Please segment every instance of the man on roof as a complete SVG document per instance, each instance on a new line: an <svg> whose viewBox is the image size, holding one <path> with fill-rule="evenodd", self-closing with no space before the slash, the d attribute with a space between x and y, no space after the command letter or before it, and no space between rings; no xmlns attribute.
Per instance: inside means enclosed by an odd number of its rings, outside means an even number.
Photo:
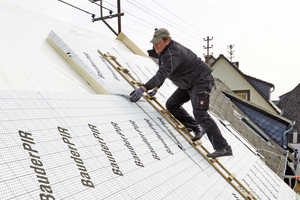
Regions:
<svg viewBox="0 0 300 200"><path fill-rule="evenodd" d="M174 117L178 119L188 130L192 130L195 136L190 140L196 141L202 138L205 133L206 133L215 151L207 156L212 158L224 156L232 156L232 150L230 145L229 145L216 124L208 113L210 93L214 85L214 78L211 74L213 70L192 51L171 39L169 31L165 28L161 28L156 30L152 39L150 42L153 43L156 52L159 56L159 68L157 72L149 81L139 88L133 91L130 95L130 100L133 102L137 102L141 97L144 92L148 92L149 96L154 96L162 85L167 77L178 87L174 93L169 98L166 103L166 107ZM183 104L189 101L191 100L194 118L182 107Z"/></svg>

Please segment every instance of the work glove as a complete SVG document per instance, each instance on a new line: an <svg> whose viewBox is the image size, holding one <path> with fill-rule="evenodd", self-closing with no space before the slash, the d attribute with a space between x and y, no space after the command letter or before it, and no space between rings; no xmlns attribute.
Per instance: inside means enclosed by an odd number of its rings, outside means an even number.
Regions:
<svg viewBox="0 0 300 200"><path fill-rule="evenodd" d="M155 95L157 92L157 90L153 89L152 91L148 92L148 95L151 97L155 96Z"/></svg>
<svg viewBox="0 0 300 200"><path fill-rule="evenodd" d="M130 101L133 102L137 102L141 97L144 92L144 89L141 87L135 90L130 93Z"/></svg>

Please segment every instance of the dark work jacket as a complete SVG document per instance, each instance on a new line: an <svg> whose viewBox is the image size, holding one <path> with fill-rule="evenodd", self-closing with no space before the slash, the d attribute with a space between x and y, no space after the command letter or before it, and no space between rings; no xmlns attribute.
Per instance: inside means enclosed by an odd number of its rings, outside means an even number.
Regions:
<svg viewBox="0 0 300 200"><path fill-rule="evenodd" d="M186 90L190 88L195 84L211 73L214 70L204 62L194 53L189 49L176 42L171 40L169 44L165 48L159 55L159 68L157 72L144 86L148 91L156 87L160 87L162 85L166 78L168 78L177 86L182 90Z"/></svg>

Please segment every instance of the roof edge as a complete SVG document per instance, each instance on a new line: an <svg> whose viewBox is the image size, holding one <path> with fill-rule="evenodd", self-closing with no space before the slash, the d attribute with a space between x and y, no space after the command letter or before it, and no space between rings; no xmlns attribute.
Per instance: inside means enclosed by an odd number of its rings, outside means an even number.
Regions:
<svg viewBox="0 0 300 200"><path fill-rule="evenodd" d="M225 91L222 91L225 95L246 105L252 107L252 108L261 112L273 118L275 118L283 122L288 124L292 124L293 122L290 120L278 114L275 115L275 114L271 112L266 109L265 109L260 106L246 100L234 94L231 94Z"/></svg>

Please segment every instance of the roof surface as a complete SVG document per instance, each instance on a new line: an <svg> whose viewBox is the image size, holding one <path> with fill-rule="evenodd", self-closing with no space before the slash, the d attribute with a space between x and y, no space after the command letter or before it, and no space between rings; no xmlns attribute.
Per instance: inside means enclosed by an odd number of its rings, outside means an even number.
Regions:
<svg viewBox="0 0 300 200"><path fill-rule="evenodd" d="M283 110L283 116L290 119L292 119L297 123L295 123L293 131L298 132L300 131L300 124L299 126L300 120L300 114L299 116L300 110L300 84L298 84L293 90L286 94L286 95L277 105L279 108Z"/></svg>
<svg viewBox="0 0 300 200"><path fill-rule="evenodd" d="M52 196L56 199L176 199L242 199L241 194L206 160L150 105L143 99L137 103L131 103L123 96L129 94L133 89L97 52L98 48L105 53L109 52L115 56L122 65L131 71L132 75L143 82L151 77L158 67L151 59L134 55L122 44L97 34L68 26L62 22L54 21L58 26L53 25L53 20L0 1L1 15L7 16L10 12L14 13L12 18L1 18L8 30L15 28L16 34L23 35L22 41L35 41L28 52L28 45L15 44L11 38L12 47L18 46L20 52L26 52L22 60L23 79L28 81L27 84L13 80L7 80L15 85L0 89L0 197L4 199L33 199ZM256 154L255 149L230 125L224 126L225 120L212 113L210 113L233 148L234 156L218 159L229 171L235 174L237 179L260 199L296 199L296 193L278 177ZM156 96L163 103L175 88L171 81L167 81ZM50 76L38 78L28 63L41 66ZM1 72L9 66L12 71L19 62L14 60L10 63L7 58L4 65L0 65ZM8 58L14 58L14 52L6 46L0 46L1 51ZM31 27L35 27L36 23L44 26L43 30L55 27L53 31L32 32ZM214 150L205 136L202 143L210 151ZM40 88L34 86L32 76L38 84L44 85ZM107 95L98 95L95 91L107 91ZM28 28L16 26L21 20ZM51 73L61 77L56 79ZM62 29L56 27L67 27Z"/></svg>

